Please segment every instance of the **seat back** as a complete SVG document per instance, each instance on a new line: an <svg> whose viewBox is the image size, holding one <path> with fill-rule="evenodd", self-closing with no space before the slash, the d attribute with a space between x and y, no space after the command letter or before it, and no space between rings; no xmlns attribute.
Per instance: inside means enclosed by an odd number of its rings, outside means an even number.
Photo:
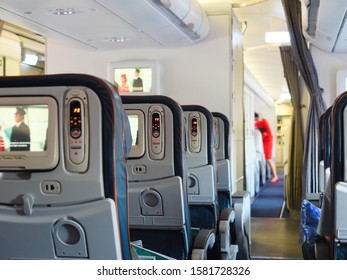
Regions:
<svg viewBox="0 0 347 280"><path fill-rule="evenodd" d="M112 85L100 79L85 75L67 75L61 75L1 78L0 87L0 112L2 136L6 138L5 150L0 154L0 259L131 259L129 242L127 216L127 203L126 158L129 148L130 131L120 98ZM27 127L27 136L15 136L14 115L17 106L25 111L24 122Z"/></svg>
<svg viewBox="0 0 347 280"><path fill-rule="evenodd" d="M226 208L230 208L232 205L232 188L231 173L230 158L229 125L229 121L227 117L223 114L218 112L213 112L215 128L216 161L217 169L217 186L219 207L220 211Z"/></svg>
<svg viewBox="0 0 347 280"><path fill-rule="evenodd" d="M328 176L327 175L328 172L330 175L331 155L330 157L331 151L331 113L332 107L329 107L321 116L319 122L319 135L318 150L319 172L319 191L323 193L327 183Z"/></svg>
<svg viewBox="0 0 347 280"><path fill-rule="evenodd" d="M323 140L324 138L324 142L322 146L323 152L323 156L324 176L324 182L323 180L324 185L324 189L326 189L328 184L330 183L330 178L331 158L331 117L332 107L329 107L326 111L324 115L324 134L322 138Z"/></svg>
<svg viewBox="0 0 347 280"><path fill-rule="evenodd" d="M336 99L332 107L331 114L331 167L329 196L330 200L330 212L329 212L331 224L331 240L335 240L331 243L330 258L339 259L347 259L347 221L345 215L347 211L347 173L346 169L347 151L347 143L346 139L347 135L347 92L345 92Z"/></svg>
<svg viewBox="0 0 347 280"><path fill-rule="evenodd" d="M187 179L185 155L185 145L184 116L181 107L173 100L165 96L123 96L122 100L132 126L134 140L128 163L129 185L130 221L131 241L141 240L144 247L176 259L188 259L191 245L190 221L187 194Z"/></svg>
<svg viewBox="0 0 347 280"><path fill-rule="evenodd" d="M315 196L311 201L321 208L321 214L318 225L317 232L323 236L327 236L332 234L333 222L333 218L331 214L332 208L331 199L331 188L330 173L331 159L330 155L331 151L331 113L332 107L329 107L321 116L319 122L319 151L318 155L319 163L319 194L311 194ZM320 242L315 245L316 257L318 259L324 259L328 258L329 254L329 248L324 243Z"/></svg>
<svg viewBox="0 0 347 280"><path fill-rule="evenodd" d="M323 192L324 190L324 172L325 174L324 165L324 161L323 157L324 149L324 144L325 126L324 128L325 120L325 112L324 112L319 119L319 130L318 149L318 161L319 165L318 170L318 187L320 192Z"/></svg>
<svg viewBox="0 0 347 280"><path fill-rule="evenodd" d="M216 152L214 140L214 122L212 113L202 106L196 105L182 105L186 121L187 143L188 186L188 194L191 216L191 220L193 227L209 229L216 228L219 213L218 202L216 172Z"/></svg>

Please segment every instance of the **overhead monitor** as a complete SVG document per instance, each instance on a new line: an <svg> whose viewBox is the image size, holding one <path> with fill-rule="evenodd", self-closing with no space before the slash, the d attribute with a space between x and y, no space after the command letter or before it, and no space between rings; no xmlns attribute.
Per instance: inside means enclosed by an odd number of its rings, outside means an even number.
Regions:
<svg viewBox="0 0 347 280"><path fill-rule="evenodd" d="M121 95L131 95L154 94L159 94L159 66L157 62L147 61L131 61L125 62L111 63L110 70L110 80L116 87L118 91Z"/></svg>
<svg viewBox="0 0 347 280"><path fill-rule="evenodd" d="M59 160L58 148L58 113L56 100L48 96L33 97L21 96L15 97L0 97L0 171L17 170L15 171L26 170L48 170L52 169L57 165Z"/></svg>

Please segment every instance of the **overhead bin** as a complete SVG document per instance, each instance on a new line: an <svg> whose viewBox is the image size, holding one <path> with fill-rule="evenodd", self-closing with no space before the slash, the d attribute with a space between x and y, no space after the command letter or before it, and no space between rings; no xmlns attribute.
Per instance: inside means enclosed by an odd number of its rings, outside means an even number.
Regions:
<svg viewBox="0 0 347 280"><path fill-rule="evenodd" d="M129 0L125 2L120 0L97 0L95 1L123 19L139 31L144 33L164 46L173 47L188 45L202 40L207 37L209 30L209 24L207 16L205 12L196 0L145 0L143 1Z"/></svg>
<svg viewBox="0 0 347 280"><path fill-rule="evenodd" d="M303 34L308 42L320 49L327 52L347 52L347 27L345 23L347 8L347 0L334 0L330 1L308 0L300 0L302 9L302 28Z"/></svg>
<svg viewBox="0 0 347 280"><path fill-rule="evenodd" d="M207 37L209 30L209 25L207 15L196 0L118 0L74 0L67 9L59 0L52 1L38 0L34 7L24 1L2 0L0 10L1 18L7 21L14 21L20 23L22 27L33 30L45 37L59 37L63 36L89 47L102 50L126 48L161 47L177 47L189 45L200 41Z"/></svg>
<svg viewBox="0 0 347 280"><path fill-rule="evenodd" d="M186 18L190 11L191 4L191 0L149 0L155 3L156 2L161 2L156 4L160 4L167 8L169 10L181 20L182 20L185 18Z"/></svg>

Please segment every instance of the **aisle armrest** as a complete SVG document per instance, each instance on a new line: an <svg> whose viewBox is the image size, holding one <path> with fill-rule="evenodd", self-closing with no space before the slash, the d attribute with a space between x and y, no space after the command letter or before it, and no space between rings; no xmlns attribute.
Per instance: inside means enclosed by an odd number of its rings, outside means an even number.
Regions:
<svg viewBox="0 0 347 280"><path fill-rule="evenodd" d="M219 236L221 251L221 257L223 260L227 260L236 259L236 257L238 250L238 245L234 244L232 244L231 235L234 234L234 233L231 226L235 221L235 212L233 208L224 208L220 216L219 227Z"/></svg>
<svg viewBox="0 0 347 280"><path fill-rule="evenodd" d="M239 251L238 254L237 259L250 259L251 230L251 209L250 196L249 192L245 191L239 191L234 193L232 197L233 201L233 206L235 213L235 229L236 243L239 247Z"/></svg>
<svg viewBox="0 0 347 280"><path fill-rule="evenodd" d="M207 258L207 253L209 249L212 249L216 241L216 235L215 230L211 229L201 229L196 237L195 236L193 247L191 259L194 260L206 260Z"/></svg>

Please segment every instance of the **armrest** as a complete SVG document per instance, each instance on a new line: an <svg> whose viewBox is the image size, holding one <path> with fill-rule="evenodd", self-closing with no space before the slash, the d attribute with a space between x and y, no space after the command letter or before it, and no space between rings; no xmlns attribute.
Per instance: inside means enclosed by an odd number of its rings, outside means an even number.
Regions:
<svg viewBox="0 0 347 280"><path fill-rule="evenodd" d="M232 197L233 197L233 206L235 213L235 229L236 243L239 248L237 259L250 259L251 230L251 222L250 224L251 217L250 194L246 191L239 191L234 193Z"/></svg>
<svg viewBox="0 0 347 280"><path fill-rule="evenodd" d="M220 216L219 227L219 236L221 251L221 256L223 260L225 260L236 259L236 255L238 251L238 245L234 244L231 244L231 234L235 233L230 231L232 230L231 224L234 223L235 219L235 212L233 208L224 208Z"/></svg>
<svg viewBox="0 0 347 280"><path fill-rule="evenodd" d="M206 260L207 258L207 253L208 249L212 249L215 243L216 239L216 237L215 230L211 229L201 229L198 234L194 240L193 248L192 253L191 259L194 260Z"/></svg>
<svg viewBox="0 0 347 280"><path fill-rule="evenodd" d="M222 248L228 248L228 247L231 243L231 237L230 239L231 233L231 224L235 222L235 212L233 208L224 208L220 216L219 227L218 226L220 242L222 250L224 249Z"/></svg>
<svg viewBox="0 0 347 280"><path fill-rule="evenodd" d="M317 193L306 193L305 197L307 197L305 198L316 206L320 208L321 208L322 205L323 193L321 192Z"/></svg>

